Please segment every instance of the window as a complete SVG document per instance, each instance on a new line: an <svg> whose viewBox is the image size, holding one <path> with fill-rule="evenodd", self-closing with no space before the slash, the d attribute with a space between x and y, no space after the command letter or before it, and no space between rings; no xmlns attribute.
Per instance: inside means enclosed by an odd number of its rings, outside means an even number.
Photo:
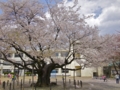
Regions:
<svg viewBox="0 0 120 90"><path fill-rule="evenodd" d="M80 54L79 53L75 53L75 58L80 58Z"/></svg>
<svg viewBox="0 0 120 90"><path fill-rule="evenodd" d="M56 51L53 55L53 57L58 57L59 55L58 51L57 53Z"/></svg>
<svg viewBox="0 0 120 90"><path fill-rule="evenodd" d="M12 71L9 69L3 69L3 73L6 74L10 73Z"/></svg>
<svg viewBox="0 0 120 90"><path fill-rule="evenodd" d="M55 57L56 55L58 58L59 53L55 53Z"/></svg>
<svg viewBox="0 0 120 90"><path fill-rule="evenodd" d="M15 53L15 57L19 57L19 54L22 58L23 57L23 53Z"/></svg>
<svg viewBox="0 0 120 90"><path fill-rule="evenodd" d="M19 73L19 70L18 69L14 69L15 71L14 70L15 74Z"/></svg>
<svg viewBox="0 0 120 90"><path fill-rule="evenodd" d="M69 70L62 70L62 73L69 73Z"/></svg>
<svg viewBox="0 0 120 90"><path fill-rule="evenodd" d="M13 54L9 53L8 52L7 57L11 58L9 57L12 57L12 55Z"/></svg>
<svg viewBox="0 0 120 90"><path fill-rule="evenodd" d="M68 52L61 52L61 56L64 57L68 56Z"/></svg>
<svg viewBox="0 0 120 90"><path fill-rule="evenodd" d="M3 61L3 65L14 65L12 63L5 61Z"/></svg>
<svg viewBox="0 0 120 90"><path fill-rule="evenodd" d="M56 70L56 73L58 73L58 69L54 69Z"/></svg>
<svg viewBox="0 0 120 90"><path fill-rule="evenodd" d="M15 57L19 57L20 56L16 53L15 52Z"/></svg>
<svg viewBox="0 0 120 90"><path fill-rule="evenodd" d="M2 54L0 54L0 59L2 56Z"/></svg>
<svg viewBox="0 0 120 90"><path fill-rule="evenodd" d="M53 69L51 73L58 73L58 69L54 69L54 71Z"/></svg>
<svg viewBox="0 0 120 90"><path fill-rule="evenodd" d="M16 63L22 64L22 62L20 61L16 61Z"/></svg>

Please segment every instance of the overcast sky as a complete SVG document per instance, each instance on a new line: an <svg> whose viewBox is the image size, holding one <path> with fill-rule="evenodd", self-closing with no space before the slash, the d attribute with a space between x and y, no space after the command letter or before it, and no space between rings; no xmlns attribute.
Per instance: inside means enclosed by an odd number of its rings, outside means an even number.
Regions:
<svg viewBox="0 0 120 90"><path fill-rule="evenodd" d="M101 34L106 34L106 33L110 34L120 32L120 0L78 0L78 2L77 2L80 7L81 5L81 8L79 12L82 14L89 15L93 15L93 17L92 17L86 21L92 26L97 25L99 29ZM65 1L65 5L70 6L72 6L74 1L76 0L62 0ZM0 0L1 1L7 1L5 0ZM45 2L45 0L41 0L44 2Z"/></svg>
<svg viewBox="0 0 120 90"><path fill-rule="evenodd" d="M101 30L100 33L102 34L106 34L106 33L110 34L120 32L120 0L78 0L78 5L82 6L81 7L80 12L82 14L89 15L93 15L93 17L88 20L88 23L91 25L97 25L100 30ZM76 0L63 0L67 3L64 4L67 5L72 6L74 1Z"/></svg>

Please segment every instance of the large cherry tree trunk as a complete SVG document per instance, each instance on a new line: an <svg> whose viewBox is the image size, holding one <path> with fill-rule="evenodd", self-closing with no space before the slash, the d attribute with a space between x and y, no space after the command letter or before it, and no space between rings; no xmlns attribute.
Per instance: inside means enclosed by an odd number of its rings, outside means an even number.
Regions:
<svg viewBox="0 0 120 90"><path fill-rule="evenodd" d="M36 86L40 86L44 87L45 85L45 87L50 85L50 75L52 71L55 67L56 66L52 63L50 64L48 64L43 67L45 68L40 69L39 74L38 72L38 77L37 81Z"/></svg>

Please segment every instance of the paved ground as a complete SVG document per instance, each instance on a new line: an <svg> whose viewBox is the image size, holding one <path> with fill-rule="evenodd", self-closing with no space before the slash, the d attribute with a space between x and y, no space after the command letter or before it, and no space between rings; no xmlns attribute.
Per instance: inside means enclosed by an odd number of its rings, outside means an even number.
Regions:
<svg viewBox="0 0 120 90"><path fill-rule="evenodd" d="M120 84L116 84L114 79L108 79L107 82L105 82L102 80L98 79L86 78L76 77L76 81L81 80L83 83L82 89L80 85L78 85L77 84L76 89L75 88L73 84L73 77L67 77L67 84L66 89L63 88L62 77L52 77L51 80L52 82L56 82L56 78L57 80L58 86L56 86L52 87L52 88L51 90L115 90L120 90ZM32 77L26 77L25 80L26 82L25 87L29 87L29 88L23 89L26 90L35 90L35 88L30 87L29 81L30 78L32 81ZM6 78L3 77L0 79L2 82L5 81L7 82L7 80L11 81L11 79L6 77ZM49 88L37 88L36 90L44 90L49 90L51 89ZM21 87L19 86L17 86L16 81L15 83L15 87L18 87L15 90L20 90L22 89L17 89L19 88ZM0 85L0 90L3 90L2 87L2 85ZM7 86L6 85L6 89L5 90L9 90ZM38 78L34 78L35 82L37 79ZM24 78L22 77L20 77L20 80ZM69 80L71 80L71 83L69 83Z"/></svg>
<svg viewBox="0 0 120 90"><path fill-rule="evenodd" d="M116 80L108 80L107 82L103 82L103 80L89 80L91 81L87 81L85 82L89 85L88 86L87 88L89 89L82 89L85 90L120 90L120 84L116 84L115 81Z"/></svg>

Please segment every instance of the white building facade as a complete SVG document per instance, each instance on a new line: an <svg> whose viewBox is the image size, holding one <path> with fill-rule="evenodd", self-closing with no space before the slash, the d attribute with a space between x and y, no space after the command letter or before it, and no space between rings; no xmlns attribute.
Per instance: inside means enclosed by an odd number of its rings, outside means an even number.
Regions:
<svg viewBox="0 0 120 90"><path fill-rule="evenodd" d="M103 71L102 67L94 68L96 67L89 67L91 68L86 68L75 71L67 71L69 70L65 71L60 69L56 69L56 72L54 72L55 75L59 75L60 76L65 74L66 72L66 75L73 76L83 77L87 77L102 76L103 75ZM14 68L15 69L13 65L12 64L2 60L0 60L0 74L3 75L4 75L4 73L14 72ZM66 66L68 68L76 69L81 68L80 64L79 64L75 61L74 60L71 64ZM65 57L66 53L67 52L56 52L54 56L53 57L57 58L61 58L61 59ZM14 53L11 54L7 56L10 58L13 58L11 59L18 61L16 62L20 62L21 61L18 55ZM20 70L19 73L19 75L23 75L24 74L24 70ZM25 60L26 58L26 62L28 59L24 54L22 55Z"/></svg>

